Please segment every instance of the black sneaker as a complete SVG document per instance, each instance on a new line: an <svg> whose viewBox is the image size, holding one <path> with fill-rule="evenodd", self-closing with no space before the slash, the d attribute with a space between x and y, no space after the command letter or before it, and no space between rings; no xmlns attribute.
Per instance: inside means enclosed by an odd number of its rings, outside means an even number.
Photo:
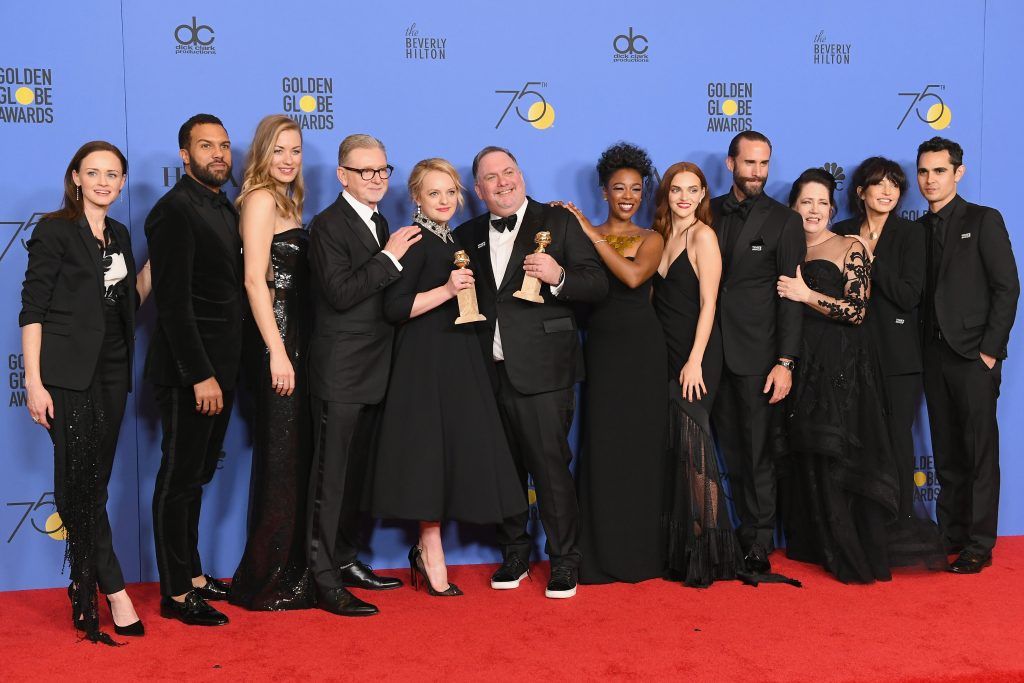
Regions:
<svg viewBox="0 0 1024 683"><path fill-rule="evenodd" d="M518 588L522 579L528 577L529 569L526 563L517 554L510 554L492 576L490 585L492 589L501 590L509 590Z"/></svg>
<svg viewBox="0 0 1024 683"><path fill-rule="evenodd" d="M551 576L544 594L549 598L560 599L570 598L576 595L577 587L577 569L567 566L554 566L551 571Z"/></svg>

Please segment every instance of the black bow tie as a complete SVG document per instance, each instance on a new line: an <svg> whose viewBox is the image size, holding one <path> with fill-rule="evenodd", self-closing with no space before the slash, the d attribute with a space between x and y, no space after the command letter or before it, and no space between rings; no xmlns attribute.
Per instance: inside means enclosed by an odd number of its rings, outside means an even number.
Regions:
<svg viewBox="0 0 1024 683"><path fill-rule="evenodd" d="M517 221L517 214L513 214L504 218L492 219L490 222L491 226L496 230L500 232L508 231L510 232L515 229Z"/></svg>
<svg viewBox="0 0 1024 683"><path fill-rule="evenodd" d="M746 220L752 207L753 202L752 198L747 198L742 201L737 200L734 193L730 192L722 203L721 212L724 217L734 213L738 215L741 220Z"/></svg>

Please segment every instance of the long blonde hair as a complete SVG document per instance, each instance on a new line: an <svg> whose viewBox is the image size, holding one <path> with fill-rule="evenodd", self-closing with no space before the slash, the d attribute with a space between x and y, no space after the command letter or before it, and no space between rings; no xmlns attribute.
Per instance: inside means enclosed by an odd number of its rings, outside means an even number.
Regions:
<svg viewBox="0 0 1024 683"><path fill-rule="evenodd" d="M235 203L240 207L248 193L264 188L272 193L278 213L284 217L291 217L301 224L304 198L304 183L300 165L294 180L289 183L283 193L277 181L270 176L270 168L279 135L284 131L291 130L298 132L301 140L302 136L301 129L297 123L283 114L272 114L263 118L258 125L249 151L241 190Z"/></svg>

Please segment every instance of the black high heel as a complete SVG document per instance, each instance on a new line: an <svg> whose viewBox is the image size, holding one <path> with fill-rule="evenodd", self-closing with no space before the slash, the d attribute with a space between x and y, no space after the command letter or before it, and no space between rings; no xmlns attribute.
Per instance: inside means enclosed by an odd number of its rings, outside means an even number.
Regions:
<svg viewBox="0 0 1024 683"><path fill-rule="evenodd" d="M449 582L449 588L444 591L438 591L433 588L426 573L422 558L422 550L419 546L413 545L409 552L409 557L412 589L418 590L418 585L421 581L425 586L428 595L438 597L451 597L463 595L463 592L453 583Z"/></svg>
<svg viewBox="0 0 1024 683"><path fill-rule="evenodd" d="M124 636L145 636L145 631L144 626L140 618L131 624L124 626L118 626L115 621L114 626L114 630L116 634ZM106 601L111 611L112 621L113 619L112 605L108 596Z"/></svg>

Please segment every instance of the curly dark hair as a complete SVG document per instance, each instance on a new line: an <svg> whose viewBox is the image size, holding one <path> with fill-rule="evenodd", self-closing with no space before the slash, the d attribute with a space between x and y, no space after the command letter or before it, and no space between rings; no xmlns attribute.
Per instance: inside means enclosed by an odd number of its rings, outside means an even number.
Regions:
<svg viewBox="0 0 1024 683"><path fill-rule="evenodd" d="M831 214L834 218L837 208L834 195L837 184L835 178L830 172L818 167L806 169L794 182L789 195L788 205L793 208L804 186L808 184L815 183L822 185L828 190Z"/></svg>
<svg viewBox="0 0 1024 683"><path fill-rule="evenodd" d="M641 176L646 186L651 176L653 165L649 156L645 150L635 145L624 142L618 142L607 149L603 152L596 166L600 186L606 186L613 174L620 169L627 168L637 171Z"/></svg>

